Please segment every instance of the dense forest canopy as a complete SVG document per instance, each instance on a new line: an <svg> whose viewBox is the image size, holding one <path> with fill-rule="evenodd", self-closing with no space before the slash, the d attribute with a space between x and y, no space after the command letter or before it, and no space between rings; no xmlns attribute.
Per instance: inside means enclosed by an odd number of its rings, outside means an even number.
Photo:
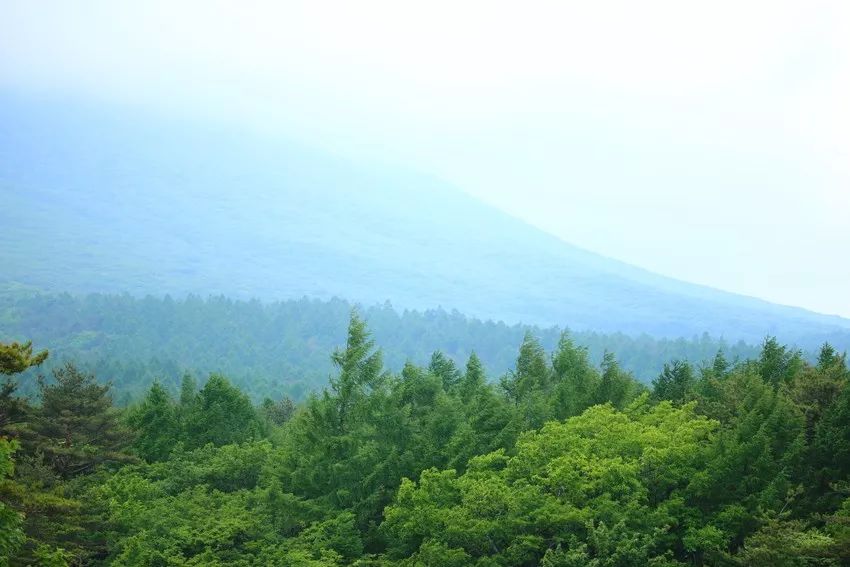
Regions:
<svg viewBox="0 0 850 567"><path fill-rule="evenodd" d="M175 393L185 372L203 381L210 372L224 373L256 402L266 397L279 398L286 395L298 400L327 384L333 368L326 354L343 340L351 304L342 300L323 301L306 299L272 303L232 300L221 297L180 299L93 294L85 296L38 293L10 287L0 291L0 341L35 339L50 346L52 354L43 372L70 360L104 380L111 380L116 401L123 406L142 395L156 379L170 392ZM546 350L554 350L562 330L480 320L440 309L425 311L399 311L386 304L364 308L363 315L383 349L386 367L399 372L407 361L420 365L427 364L433 352L440 351L457 365L463 365L474 349L489 376L497 378L513 367L518 346L527 332L532 332ZM648 336L571 331L572 340L587 348L590 360L600 364L606 351L616 353L620 365L642 382L649 383L668 359L685 359L698 366L709 363L720 349L731 360L755 357L758 348L740 341L732 343L706 335L686 339L661 339ZM32 393L36 369L27 373L23 392Z"/></svg>
<svg viewBox="0 0 850 567"><path fill-rule="evenodd" d="M47 355L22 342L0 345L0 369L5 377L0 406L0 562L12 565L110 565L479 566L787 565L836 566L850 563L850 376L845 355L824 344L813 362L769 336L751 359L733 361L719 351L709 365L697 367L682 359L668 360L649 385L639 382L608 352L598 364L566 333L548 351L533 333L524 334L510 372L489 377L475 352L460 365L437 351L424 366L407 362L400 371L388 371L363 319L354 312L340 346L329 355L335 370L327 387L297 405L287 398L254 403L224 376L215 373L201 385L187 375L174 395L157 382L130 408L115 408L110 387L68 362L36 381L34 400L18 395L23 369L43 364Z"/></svg>

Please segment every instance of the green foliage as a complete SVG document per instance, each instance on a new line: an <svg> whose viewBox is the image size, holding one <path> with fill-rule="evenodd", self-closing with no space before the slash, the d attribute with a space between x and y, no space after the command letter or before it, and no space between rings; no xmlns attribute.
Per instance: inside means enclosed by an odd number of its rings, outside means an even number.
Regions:
<svg viewBox="0 0 850 567"><path fill-rule="evenodd" d="M456 389L456 393L462 404L469 404L479 397L479 394L486 389L487 378L482 364L476 353L473 350L466 364L465 371L461 377Z"/></svg>
<svg viewBox="0 0 850 567"><path fill-rule="evenodd" d="M422 547L437 544L446 548L463 550L474 562L486 558L495 564L532 565L542 560L548 550L560 550L549 554L548 564L564 564L566 551L585 564L626 565L644 564L674 549L679 537L669 527L687 522L681 502L691 477L704 466L716 424L695 414L692 406L677 410L665 403L651 408L643 401L621 414L609 406L598 406L564 423L550 422L541 431L522 434L512 457L501 451L473 459L462 476L452 470L423 472L418 484L405 480L393 504L385 512L390 555L401 557L421 552Z"/></svg>
<svg viewBox="0 0 850 567"><path fill-rule="evenodd" d="M554 377L557 384L552 397L555 408L553 413L555 418L562 419L577 415L593 404L597 398L597 392L600 388L601 377L598 371L591 365L587 348L576 345L567 333L563 333L560 339L552 361Z"/></svg>
<svg viewBox="0 0 850 567"><path fill-rule="evenodd" d="M25 400L16 396L16 392L18 388L18 382L11 376L23 372L32 367L41 365L48 358L48 351L44 350L34 355L31 340L23 343L14 342L7 344L0 342L0 375L5 376L0 388L0 435L12 433L11 427L23 421L28 411L28 404Z"/></svg>
<svg viewBox="0 0 850 567"><path fill-rule="evenodd" d="M334 558L326 565L338 565L343 558L354 558L362 552L359 536L353 526L351 514L328 514L320 508L263 486L261 482L262 470L272 457L272 446L265 442L250 442L239 445L211 446L175 456L167 462L123 468L103 484L92 488L88 496L103 508L113 545L110 552L110 563L116 565L235 565L298 564L302 561L322 561Z"/></svg>
<svg viewBox="0 0 850 567"><path fill-rule="evenodd" d="M0 343L0 374L9 375L20 373L33 366L39 366L48 358L48 352L45 350L33 355L32 343L29 341L22 344L15 342L8 344Z"/></svg>
<svg viewBox="0 0 850 567"><path fill-rule="evenodd" d="M181 438L180 426L177 410L168 394L159 383L154 383L145 399L127 413L126 422L137 433L133 445L138 455L149 462L165 460L174 448Z"/></svg>
<svg viewBox="0 0 850 567"><path fill-rule="evenodd" d="M24 541L25 537L22 528L23 519L18 512L0 500L0 566L8 565L10 557L14 554ZM17 443L0 437L0 488L10 481L6 479L14 474L14 464L11 456L18 447ZM0 493L5 492L5 488Z"/></svg>
<svg viewBox="0 0 850 567"><path fill-rule="evenodd" d="M769 383L775 385L789 382L793 377L803 366L802 354L798 351L790 349L786 346L779 343L775 337L768 337L764 341L758 363L758 370L764 380Z"/></svg>
<svg viewBox="0 0 850 567"><path fill-rule="evenodd" d="M17 440L0 438L0 551L11 565L122 565L485 566L780 565L837 566L850 562L850 377L844 357L825 344L815 365L806 363L797 353L768 338L758 358L730 363L721 352L699 370L677 358L663 365L650 393L607 352L597 367L586 349L564 332L550 355L534 334L525 334L513 369L495 384L474 352L469 355L463 373L443 352L432 353L426 367L409 362L397 373L387 370L362 317L353 312L343 348L333 351L330 386L297 405L286 397L253 406L244 392L216 373L199 388L191 375L184 375L177 400L159 381L136 403L121 411L113 407L109 388L69 363L39 382L38 398L26 403L10 389L6 406L20 408L8 429Z"/></svg>
<svg viewBox="0 0 850 567"><path fill-rule="evenodd" d="M662 372L652 383L653 389L653 397L658 400L669 400L677 403L681 403L689 398L695 379L692 367L685 361L675 360L668 364L665 362ZM719 371L718 366L722 367L716 359L714 371Z"/></svg>
<svg viewBox="0 0 850 567"><path fill-rule="evenodd" d="M123 451L129 442L129 432L121 425L117 411L113 407L108 385L101 385L96 382L94 376L80 371L72 363L67 363L62 367L54 370L52 383L44 379L39 380L40 409L33 417L30 426L34 445L38 446L46 462L60 478L67 479L90 471L98 464L123 462L130 459Z"/></svg>
<svg viewBox="0 0 850 567"><path fill-rule="evenodd" d="M266 397L261 406L261 411L264 418L274 425L280 426L287 422L295 413L296 406L292 399L287 396L276 402Z"/></svg>
<svg viewBox="0 0 850 567"><path fill-rule="evenodd" d="M601 377L597 388L596 403L610 402L617 408L623 408L642 390L630 374L622 369L613 353L606 352L601 363Z"/></svg>
<svg viewBox="0 0 850 567"><path fill-rule="evenodd" d="M831 489L833 484L850 481L850 388L846 379L840 393L831 404L824 410L822 418L815 426L811 445L812 449L809 462L813 468L812 488L827 500L825 508L829 509L839 496Z"/></svg>
<svg viewBox="0 0 850 567"><path fill-rule="evenodd" d="M429 372L441 379L443 390L449 391L457 387L462 378L461 374L454 362L439 351L435 351L432 355L428 368ZM477 363L480 365L480 361Z"/></svg>
<svg viewBox="0 0 850 567"><path fill-rule="evenodd" d="M261 424L256 412L247 396L228 382L224 376L213 374L188 407L185 419L185 433L188 447L199 447L209 443L216 445L223 445L241 442L257 438L260 434Z"/></svg>
<svg viewBox="0 0 850 567"><path fill-rule="evenodd" d="M92 294L85 296L4 293L0 283L0 341L35 337L52 348L47 370L70 359L79 367L111 381L118 405L140 399L155 380L168 391L177 395L185 372L201 378L215 372L225 375L257 403L268 397L275 400L285 394L298 401L328 385L327 379L334 369L327 353L346 340L346 324L352 305L339 299L322 302L309 299L272 303L191 296L181 299ZM417 365L428 365L435 350L460 368L474 350L488 376L497 377L514 368L519 344L530 331L547 351L556 351L563 330L484 321L441 310L399 312L386 304L361 310L383 352L386 368L399 373L407 360ZM569 339L586 350L591 365L599 365L605 351L616 352L621 366L646 384L662 370L662 363L671 359L686 359L695 364L710 361L720 349L731 359L756 357L758 348L739 342L732 344L704 335L687 339L667 339L633 334L572 331ZM31 369L22 381L23 393L35 395L35 375Z"/></svg>
<svg viewBox="0 0 850 567"><path fill-rule="evenodd" d="M796 567L839 566L833 550L835 544L832 538L820 530L808 527L801 521L777 519L770 519L755 533L747 539L736 563L742 565L767 565L779 567Z"/></svg>

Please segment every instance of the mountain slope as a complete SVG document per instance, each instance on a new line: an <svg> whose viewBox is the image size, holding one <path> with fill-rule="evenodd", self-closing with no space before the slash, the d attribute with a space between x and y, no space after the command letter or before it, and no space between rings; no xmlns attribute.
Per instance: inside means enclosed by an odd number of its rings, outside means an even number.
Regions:
<svg viewBox="0 0 850 567"><path fill-rule="evenodd" d="M841 344L850 333L850 322L671 280L576 248L477 201L439 181L414 172L358 166L288 142L116 108L101 108L85 103L35 100L6 94L0 98L0 258L3 279L57 291L129 292L135 294L213 294L270 299L338 296L367 303L390 300L398 307L425 308L440 305L480 317L599 330L674 336L708 332L752 341L772 332L787 340L809 345L830 335Z"/></svg>

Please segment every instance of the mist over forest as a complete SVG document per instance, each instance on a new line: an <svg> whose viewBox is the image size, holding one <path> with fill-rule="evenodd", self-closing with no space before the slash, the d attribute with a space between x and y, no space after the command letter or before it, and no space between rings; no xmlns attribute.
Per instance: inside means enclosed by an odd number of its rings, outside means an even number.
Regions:
<svg viewBox="0 0 850 567"><path fill-rule="evenodd" d="M0 567L850 567L850 229L850 2L686 2L670 0L574 2L250 2L23 2L0 0Z"/></svg>
<svg viewBox="0 0 850 567"><path fill-rule="evenodd" d="M0 558L8 565L436 565L841 565L850 560L850 375L846 360L850 321L664 278L571 246L447 186L409 171L375 172L305 150L81 107L71 115L58 106L6 98L2 134L0 260L0 369L6 377L0 396Z"/></svg>

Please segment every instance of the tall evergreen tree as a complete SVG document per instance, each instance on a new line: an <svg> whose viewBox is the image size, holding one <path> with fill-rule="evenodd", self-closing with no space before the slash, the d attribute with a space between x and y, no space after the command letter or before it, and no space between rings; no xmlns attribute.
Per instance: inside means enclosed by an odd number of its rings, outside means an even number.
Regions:
<svg viewBox="0 0 850 567"><path fill-rule="evenodd" d="M60 478L66 479L92 471L98 464L126 462L131 459L124 450L130 442L130 432L119 422L119 414L113 406L109 384L99 385L93 375L80 371L71 362L53 371L53 381L49 382L43 378L38 379L40 405L31 422L32 442L44 456L45 460Z"/></svg>
<svg viewBox="0 0 850 567"><path fill-rule="evenodd" d="M505 376L501 382L502 386L510 400L517 404L528 397L534 391L545 390L549 384L549 369L546 354L538 339L531 333L527 331L521 344L514 371Z"/></svg>
<svg viewBox="0 0 850 567"><path fill-rule="evenodd" d="M133 445L138 455L150 462L165 460L180 439L180 432L177 411L170 396L159 383L155 382L142 402L128 411L127 422L133 429L136 435Z"/></svg>
<svg viewBox="0 0 850 567"><path fill-rule="evenodd" d="M682 403L688 398L695 381L693 370L690 364L685 361L678 360L674 360L669 363L665 363L661 373L653 382L653 397L657 400L669 400L675 403Z"/></svg>
<svg viewBox="0 0 850 567"><path fill-rule="evenodd" d="M722 379L727 377L731 367L722 350L718 350L713 360L711 368L713 376L718 379Z"/></svg>
<svg viewBox="0 0 850 567"><path fill-rule="evenodd" d="M832 345L831 346L828 342L823 344L819 352L817 360L817 368L822 371L824 371L836 365L846 366L846 353L839 354Z"/></svg>
<svg viewBox="0 0 850 567"><path fill-rule="evenodd" d="M467 362L465 372L461 380L459 388L459 393L461 398L464 402L468 402L476 392L486 384L486 378L483 366L476 353L473 350Z"/></svg>
<svg viewBox="0 0 850 567"><path fill-rule="evenodd" d="M790 382L794 375L803 368L804 364L801 353L779 343L775 337L769 336L764 341L758 363L759 372L765 381L775 386Z"/></svg>
<svg viewBox="0 0 850 567"><path fill-rule="evenodd" d="M637 384L633 378L621 368L614 354L606 351L601 364L601 377L597 390L596 399L597 403L610 403L616 408L623 408L637 393Z"/></svg>
<svg viewBox="0 0 850 567"><path fill-rule="evenodd" d="M198 390L197 382L191 374L187 373L183 375L181 380L180 397L179 401L181 408L187 409L191 407L196 399Z"/></svg>
<svg viewBox="0 0 850 567"><path fill-rule="evenodd" d="M380 380L383 363L381 350L374 350L374 342L370 336L365 323L356 311L352 311L348 328L347 340L345 349L336 349L331 356L332 361L339 371L338 376L331 379L330 383L337 400L337 419L339 428L343 428L351 408L366 389L377 387Z"/></svg>
<svg viewBox="0 0 850 567"><path fill-rule="evenodd" d="M563 419L578 414L594 403L600 380L599 372L589 363L587 348L575 345L568 333L564 332L561 336L552 360L553 372L556 385L554 394L552 398L554 407L553 415L558 419Z"/></svg>
<svg viewBox="0 0 850 567"><path fill-rule="evenodd" d="M432 373L440 378L442 382L444 391L450 391L454 389L461 380L461 374L452 360L448 358L440 351L436 351L432 354L428 369Z"/></svg>

